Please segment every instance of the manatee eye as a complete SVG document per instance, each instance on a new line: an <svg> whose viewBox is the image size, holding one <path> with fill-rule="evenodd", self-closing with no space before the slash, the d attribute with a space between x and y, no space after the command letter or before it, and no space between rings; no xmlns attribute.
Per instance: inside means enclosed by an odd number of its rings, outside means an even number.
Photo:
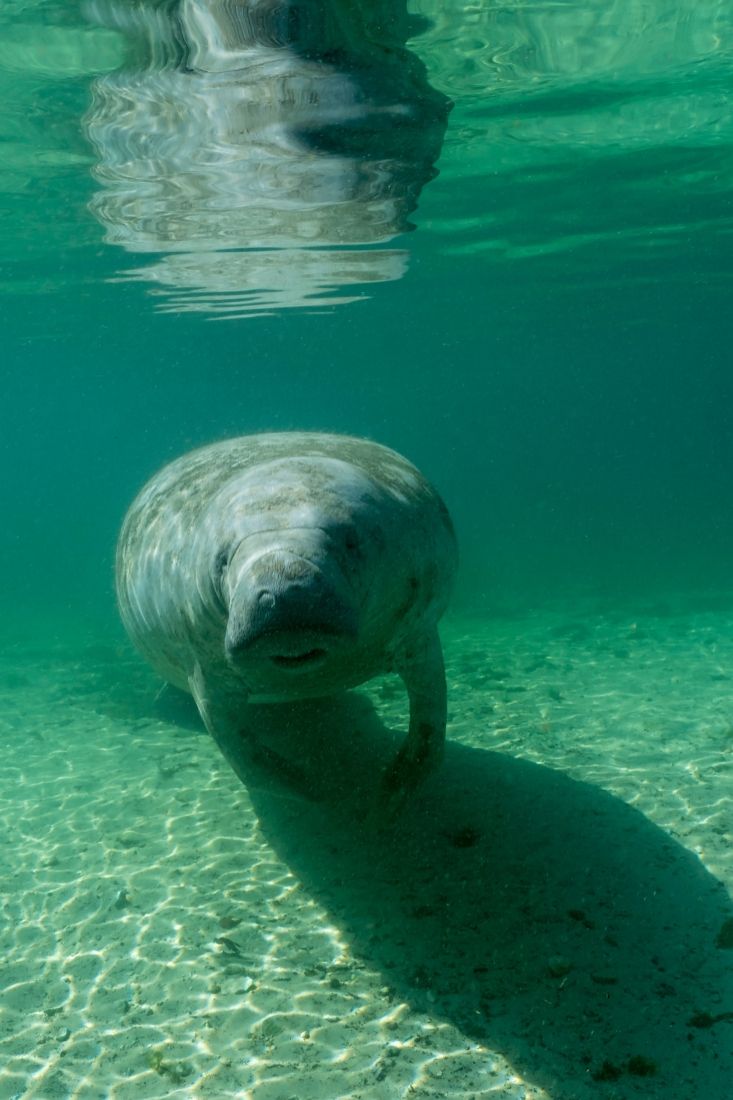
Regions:
<svg viewBox="0 0 733 1100"><path fill-rule="evenodd" d="M349 524L344 524L341 529L341 536L343 540L343 546L348 552L353 553L359 550L360 546L357 532L353 525Z"/></svg>
<svg viewBox="0 0 733 1100"><path fill-rule="evenodd" d="M212 574L212 584L216 598L222 609L226 609L226 602L223 588L226 570L228 565L228 554L226 550L221 550L215 558Z"/></svg>
<svg viewBox="0 0 733 1100"><path fill-rule="evenodd" d="M214 574L217 579L221 579L228 563L228 554L226 550L221 550L216 557L214 565Z"/></svg>
<svg viewBox="0 0 733 1100"><path fill-rule="evenodd" d="M331 533L335 549L341 554L344 565L350 569L355 568L360 560L362 551L359 537L357 532L351 524L344 524Z"/></svg>

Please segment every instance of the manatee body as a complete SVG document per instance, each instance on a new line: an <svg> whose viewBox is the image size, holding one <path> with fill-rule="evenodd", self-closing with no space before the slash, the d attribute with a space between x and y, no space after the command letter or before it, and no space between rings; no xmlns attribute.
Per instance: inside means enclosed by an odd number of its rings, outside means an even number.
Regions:
<svg viewBox="0 0 733 1100"><path fill-rule="evenodd" d="M205 724L234 768L241 771L243 744L257 733L247 729L245 704L328 695L392 670L403 678L410 700L409 734L384 779L385 796L398 799L440 760L446 725L446 686L437 622L445 609L457 560L455 533L443 502L414 466L394 451L364 439L319 433L291 432L238 437L201 448L167 465L143 488L126 515L117 547L116 578L120 614L132 641L162 677L193 695Z"/></svg>

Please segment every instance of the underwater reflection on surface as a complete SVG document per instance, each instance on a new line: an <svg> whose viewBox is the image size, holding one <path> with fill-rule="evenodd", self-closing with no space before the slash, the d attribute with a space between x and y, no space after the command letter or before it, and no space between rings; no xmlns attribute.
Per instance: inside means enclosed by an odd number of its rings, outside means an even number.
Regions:
<svg viewBox="0 0 733 1100"><path fill-rule="evenodd" d="M363 294L342 294L340 288L400 279L408 263L405 249L374 248L413 228L409 220L424 184L435 175L451 102L428 84L423 64L404 45L414 26L400 0L355 5L333 0L323 4L186 0L174 5L146 2L130 7L111 0L91 0L86 9L91 19L123 32L131 45L127 65L95 80L85 129L99 156L94 173L100 185L90 207L106 230L106 240L134 253L160 253L154 263L127 275L159 283L169 291L164 308L198 310L239 316L311 304L316 307L351 301Z"/></svg>

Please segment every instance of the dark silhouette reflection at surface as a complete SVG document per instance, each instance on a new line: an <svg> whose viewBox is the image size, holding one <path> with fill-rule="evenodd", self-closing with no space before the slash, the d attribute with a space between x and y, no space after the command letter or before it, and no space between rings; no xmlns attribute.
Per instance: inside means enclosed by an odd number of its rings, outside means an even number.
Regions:
<svg viewBox="0 0 733 1100"><path fill-rule="evenodd" d="M105 229L107 241L134 253L157 253L154 262L126 274L159 283L166 307L240 316L285 308L330 306L363 296L341 288L399 279L406 269L406 251L377 247L407 231L422 188L436 173L450 102L429 86L422 63L404 44L416 28L401 0L175 0L91 0L86 9L90 19L123 32L130 45L129 62L119 71L94 82L85 128L99 159L94 173L99 186L90 207Z"/></svg>
<svg viewBox="0 0 733 1100"><path fill-rule="evenodd" d="M242 766L252 778L246 783L265 836L310 894L323 904L359 959L382 973L394 1002L451 1022L479 1046L474 1057L488 1059L493 1051L507 1059L521 1080L542 1088L554 1100L592 1100L612 1080L610 1095L630 1100L659 1094L682 1100L728 1096L732 1052L727 1022L706 1026L728 1002L733 974L718 934L731 914L731 898L697 858L638 811L599 788L538 765L495 752L448 743L445 761L395 825L380 831L367 822L378 792L380 768L394 753L393 739L365 698L353 695L283 707L256 708L262 761L275 754L298 765L303 783L286 785L257 763L257 749ZM312 798L297 795L306 785Z"/></svg>

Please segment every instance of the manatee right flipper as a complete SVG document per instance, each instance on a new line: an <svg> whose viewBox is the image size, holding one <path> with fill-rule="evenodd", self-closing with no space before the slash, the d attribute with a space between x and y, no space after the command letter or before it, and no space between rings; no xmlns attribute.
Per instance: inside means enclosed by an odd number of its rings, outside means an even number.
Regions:
<svg viewBox="0 0 733 1100"><path fill-rule="evenodd" d="M254 731L246 726L246 701L240 689L236 697L236 704L228 702L227 693L205 676L198 661L188 680L189 688L206 727L237 776L246 785L252 782L252 768L262 770L270 777L274 777L301 796L312 799L307 778L304 772L290 761L259 741Z"/></svg>

